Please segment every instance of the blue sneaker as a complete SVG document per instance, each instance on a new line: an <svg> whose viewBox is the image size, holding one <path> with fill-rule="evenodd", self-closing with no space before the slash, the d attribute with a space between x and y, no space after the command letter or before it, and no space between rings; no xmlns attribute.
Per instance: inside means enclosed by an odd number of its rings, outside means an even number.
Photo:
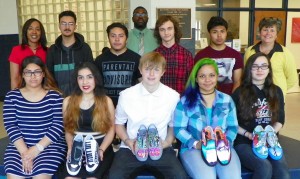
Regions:
<svg viewBox="0 0 300 179"><path fill-rule="evenodd" d="M86 136L84 142L85 155L86 161L86 171L90 173L93 173L96 169L98 166L100 162L99 161L99 157L98 150L99 152L99 147L97 142L92 135L90 135L90 134Z"/></svg>
<svg viewBox="0 0 300 179"><path fill-rule="evenodd" d="M216 145L214 133L213 128L212 130L211 126L206 126L202 131L202 147L201 145L202 156L205 162L210 166L215 166L217 163L217 158Z"/></svg>
<svg viewBox="0 0 300 179"><path fill-rule="evenodd" d="M148 157L148 142L147 129L145 125L141 125L138 131L137 136L136 142L135 145L135 153L136 158L140 161L146 161Z"/></svg>
<svg viewBox="0 0 300 179"><path fill-rule="evenodd" d="M162 145L157 129L155 125L153 124L151 124L148 128L148 135L149 151L149 155L152 160L157 160L161 158L163 152Z"/></svg>
<svg viewBox="0 0 300 179"><path fill-rule="evenodd" d="M79 172L81 168L82 163L83 151L83 137L81 134L77 134L74 138L73 141L73 143L71 151L71 155L67 157L66 167L69 174L73 176L77 175Z"/></svg>
<svg viewBox="0 0 300 179"><path fill-rule="evenodd" d="M222 165L228 165L231 159L231 153L229 141L227 139L226 134L222 131L221 127L217 126L214 130L216 138L216 151L219 163Z"/></svg>
<svg viewBox="0 0 300 179"><path fill-rule="evenodd" d="M281 146L278 141L278 138L275 131L273 127L269 125L268 124L265 128L265 130L267 134L268 151L269 156L273 159L275 160L279 160L281 159L283 155L283 151Z"/></svg>
<svg viewBox="0 0 300 179"><path fill-rule="evenodd" d="M266 144L266 133L262 127L263 126L259 125L258 126L257 125L253 131L253 138L252 149L255 155L260 158L262 159L266 159L268 156L268 150Z"/></svg>

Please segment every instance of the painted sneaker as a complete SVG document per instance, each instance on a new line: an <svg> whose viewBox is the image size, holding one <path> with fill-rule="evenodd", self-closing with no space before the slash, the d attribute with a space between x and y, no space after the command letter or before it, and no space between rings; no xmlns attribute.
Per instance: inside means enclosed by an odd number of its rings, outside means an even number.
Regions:
<svg viewBox="0 0 300 179"><path fill-rule="evenodd" d="M153 124L151 124L148 128L148 136L149 150L149 155L152 160L157 160L161 158L163 152L162 145L157 129L155 125Z"/></svg>
<svg viewBox="0 0 300 179"><path fill-rule="evenodd" d="M255 155L262 159L266 159L268 156L268 150L266 144L266 133L262 127L263 126L259 125L258 126L257 125L253 131L253 138L252 149Z"/></svg>
<svg viewBox="0 0 300 179"><path fill-rule="evenodd" d="M79 172L81 168L82 163L83 151L83 137L81 134L77 134L74 138L73 141L73 143L71 151L71 155L67 157L66 167L69 174L73 176L77 175Z"/></svg>
<svg viewBox="0 0 300 179"><path fill-rule="evenodd" d="M278 141L278 138L275 131L273 127L269 125L268 124L265 128L265 132L267 133L268 152L269 155L272 159L277 160L281 159L283 155L283 151L281 146Z"/></svg>
<svg viewBox="0 0 300 179"><path fill-rule="evenodd" d="M231 156L230 146L229 141L228 142L225 132L224 134L222 130L219 126L214 129L214 130L216 138L216 151L218 160L221 165L226 165L230 162Z"/></svg>
<svg viewBox="0 0 300 179"><path fill-rule="evenodd" d="M136 142L135 144L135 148L136 158L140 161L146 161L148 157L148 144L147 129L145 125L141 125L138 131L137 136Z"/></svg>
<svg viewBox="0 0 300 179"><path fill-rule="evenodd" d="M98 153L99 147L97 142L92 135L91 136L90 134L86 136L84 140L85 157L86 159L86 171L90 173L93 173L97 167L98 167L100 162L99 161L99 157Z"/></svg>
<svg viewBox="0 0 300 179"><path fill-rule="evenodd" d="M202 130L202 147L201 145L202 156L205 162L210 166L215 166L217 162L216 144L214 135L214 131L213 130L209 125Z"/></svg>

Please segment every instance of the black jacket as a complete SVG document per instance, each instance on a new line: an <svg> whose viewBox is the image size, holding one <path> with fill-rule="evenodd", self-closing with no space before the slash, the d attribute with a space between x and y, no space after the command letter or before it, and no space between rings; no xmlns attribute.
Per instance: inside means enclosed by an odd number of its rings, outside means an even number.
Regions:
<svg viewBox="0 0 300 179"><path fill-rule="evenodd" d="M61 35L56 39L55 44L51 45L49 49L48 48L46 63L48 69L55 79L60 90L62 90L64 97L69 96L72 91L72 83L71 85L74 70L78 64L87 61L93 61L93 57L91 49L88 44L84 42L84 38L80 33L75 33L75 37L76 41L67 51L62 45L62 37Z"/></svg>

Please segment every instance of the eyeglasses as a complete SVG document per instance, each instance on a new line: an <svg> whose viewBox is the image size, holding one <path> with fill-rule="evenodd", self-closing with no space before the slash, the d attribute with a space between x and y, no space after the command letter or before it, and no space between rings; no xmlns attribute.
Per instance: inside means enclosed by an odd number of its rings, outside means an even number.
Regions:
<svg viewBox="0 0 300 179"><path fill-rule="evenodd" d="M60 26L65 26L63 27L69 26L70 26L70 27L75 25L75 23L73 22L62 22L61 21Z"/></svg>
<svg viewBox="0 0 300 179"><path fill-rule="evenodd" d="M256 65L253 65L252 68L252 70L259 70L260 69L265 70L269 69L269 65L264 65L260 66Z"/></svg>
<svg viewBox="0 0 300 179"><path fill-rule="evenodd" d="M133 16L138 17L146 17L149 16L145 13L134 13Z"/></svg>
<svg viewBox="0 0 300 179"><path fill-rule="evenodd" d="M24 76L29 77L31 77L33 75L36 77L40 77L43 73L43 71L25 71L23 72Z"/></svg>

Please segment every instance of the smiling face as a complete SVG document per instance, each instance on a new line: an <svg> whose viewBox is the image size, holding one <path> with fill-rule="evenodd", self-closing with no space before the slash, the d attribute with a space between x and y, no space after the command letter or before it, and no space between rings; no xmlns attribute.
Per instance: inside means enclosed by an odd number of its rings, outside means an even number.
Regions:
<svg viewBox="0 0 300 179"><path fill-rule="evenodd" d="M152 65L145 64L140 70L140 72L142 75L142 82L144 86L155 86L159 85L161 77L162 77L165 71L163 68L162 64Z"/></svg>
<svg viewBox="0 0 300 179"><path fill-rule="evenodd" d="M40 23L36 21L33 21L28 28L27 33L28 44L30 45L32 44L39 43L41 36L41 30Z"/></svg>
<svg viewBox="0 0 300 179"><path fill-rule="evenodd" d="M35 88L40 87L42 86L42 82L45 75L44 74L40 66L37 65L33 63L31 63L27 65L25 69L24 67L22 78L23 77L24 80L27 87Z"/></svg>
<svg viewBox="0 0 300 179"><path fill-rule="evenodd" d="M264 83L267 76L269 72L269 70L268 66L269 66L267 58L264 56L259 56L255 61L252 66L251 74L252 76L252 83L255 84L262 84Z"/></svg>
<svg viewBox="0 0 300 179"><path fill-rule="evenodd" d="M261 41L264 43L273 43L275 42L277 38L277 34L278 34L276 25L272 25L274 26L267 27L263 27L260 32Z"/></svg>
<svg viewBox="0 0 300 179"><path fill-rule="evenodd" d="M79 86L79 87L84 94L88 94L93 93L95 86L95 80L93 75L91 71L87 68L84 68L78 71L77 79L77 82Z"/></svg>
<svg viewBox="0 0 300 179"><path fill-rule="evenodd" d="M196 81L198 83L200 92L204 94L207 94L213 92L217 84L218 75L217 74L214 67L211 65L203 65L198 71Z"/></svg>

